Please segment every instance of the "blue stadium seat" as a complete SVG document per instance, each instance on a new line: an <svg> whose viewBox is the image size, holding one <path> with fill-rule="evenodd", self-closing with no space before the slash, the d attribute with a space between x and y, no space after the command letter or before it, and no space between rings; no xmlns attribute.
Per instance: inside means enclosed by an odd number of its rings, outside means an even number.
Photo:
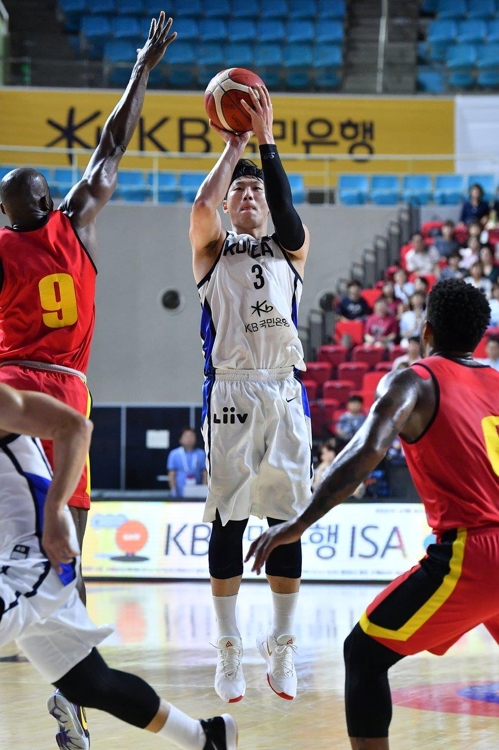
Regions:
<svg viewBox="0 0 499 750"><path fill-rule="evenodd" d="M423 0L421 10L422 14L427 15L431 15L435 14L437 10L438 0Z"/></svg>
<svg viewBox="0 0 499 750"><path fill-rule="evenodd" d="M104 46L104 58L110 62L124 62L135 61L137 54L135 45L131 42L123 40L114 40L107 42Z"/></svg>
<svg viewBox="0 0 499 750"><path fill-rule="evenodd" d="M212 42L223 43L227 36L227 25L225 21L221 19L205 19L200 21L199 28L200 38L206 42Z"/></svg>
<svg viewBox="0 0 499 750"><path fill-rule="evenodd" d="M427 63L427 58L428 54L427 45L426 41L421 41L417 43L417 61L419 65L423 65Z"/></svg>
<svg viewBox="0 0 499 750"><path fill-rule="evenodd" d="M315 33L315 41L317 44L326 43L342 44L344 37L344 28L342 23L332 20L325 20L317 23Z"/></svg>
<svg viewBox="0 0 499 750"><path fill-rule="evenodd" d="M119 11L121 15L144 15L145 11L144 6L142 0L119 0Z"/></svg>
<svg viewBox="0 0 499 750"><path fill-rule="evenodd" d="M200 18L203 14L205 7L202 0L176 0L174 10L173 17L176 19L187 17ZM163 4L156 2L156 8L163 9ZM157 16L159 11L157 9L155 16Z"/></svg>
<svg viewBox="0 0 499 750"><path fill-rule="evenodd" d="M181 18L174 22L172 29L178 33L178 40L175 44L185 41L189 42L193 42L197 40L199 36L199 29L198 22L193 18Z"/></svg>
<svg viewBox="0 0 499 750"><path fill-rule="evenodd" d="M338 190L339 200L346 205L361 205L367 202L368 195L368 178L364 175L355 175L340 175L338 179Z"/></svg>
<svg viewBox="0 0 499 750"><path fill-rule="evenodd" d="M487 20L493 18L496 13L496 9L494 0L468 0L468 19L482 19Z"/></svg>
<svg viewBox="0 0 499 750"><path fill-rule="evenodd" d="M96 38L100 38L108 40L111 35L111 23L107 16L102 15L84 15L81 20L80 33L86 38L90 40L95 40Z"/></svg>
<svg viewBox="0 0 499 750"><path fill-rule="evenodd" d="M477 52L475 46L470 44L456 44L448 49L446 56L446 66L448 70L455 71L463 71L470 72L474 66L477 58Z"/></svg>
<svg viewBox="0 0 499 750"><path fill-rule="evenodd" d="M499 71L499 43L492 43L487 45L481 45L477 50L477 58L476 65L479 72L495 72Z"/></svg>
<svg viewBox="0 0 499 750"><path fill-rule="evenodd" d="M259 15L260 11L259 2L248 3L247 0L232 0L232 19L249 19L253 20Z"/></svg>
<svg viewBox="0 0 499 750"><path fill-rule="evenodd" d="M198 60L197 48L196 45L190 42L179 42L181 41L173 43L168 50L168 55L166 59L167 63L172 66L181 65L187 66L195 64Z"/></svg>
<svg viewBox="0 0 499 750"><path fill-rule="evenodd" d="M499 21L498 19L487 22L487 36L489 44L499 42Z"/></svg>
<svg viewBox="0 0 499 750"><path fill-rule="evenodd" d="M116 6L116 0L86 0L87 8L88 13L100 14L114 14L117 9Z"/></svg>
<svg viewBox="0 0 499 750"><path fill-rule="evenodd" d="M462 175L452 174L443 174L435 176L434 201L440 205L454 205L458 204L463 200L464 194L464 179Z"/></svg>
<svg viewBox="0 0 499 750"><path fill-rule="evenodd" d="M256 23L252 20L248 19L246 20L236 19L228 22L228 39L230 42L249 43L253 43L257 36Z"/></svg>
<svg viewBox="0 0 499 750"><path fill-rule="evenodd" d="M458 22L458 28L457 43L480 43L484 42L487 36L487 27L484 20L467 20Z"/></svg>
<svg viewBox="0 0 499 750"><path fill-rule="evenodd" d="M222 44L204 43L196 47L197 53L197 58L199 65L217 68L216 72L222 70L224 65L224 54ZM175 45L172 45L172 50L173 48Z"/></svg>
<svg viewBox="0 0 499 750"><path fill-rule="evenodd" d="M312 46L308 44L290 44L285 48L283 64L285 68L310 68L313 63L313 55Z"/></svg>
<svg viewBox="0 0 499 750"><path fill-rule="evenodd" d="M216 0L216 2L205 2L203 12L205 18L221 18L226 20L230 17L231 13L231 8L229 0Z"/></svg>
<svg viewBox="0 0 499 750"><path fill-rule="evenodd" d="M286 32L284 23L280 20L276 20L262 19L257 24L257 38L259 43L274 43L278 44L285 41L286 37Z"/></svg>
<svg viewBox="0 0 499 750"><path fill-rule="evenodd" d="M300 43L306 43L313 42L315 38L315 29L314 24L310 21L303 20L301 21L290 20L286 26L285 39L289 44Z"/></svg>
<svg viewBox="0 0 499 750"><path fill-rule="evenodd" d="M382 174L371 176L370 195L371 200L377 205L394 205L398 203L400 196L400 189L399 178L395 175Z"/></svg>
<svg viewBox="0 0 499 750"><path fill-rule="evenodd" d="M486 88L499 88L499 70L483 70L478 73L477 77L476 82L479 87Z"/></svg>
<svg viewBox="0 0 499 750"><path fill-rule="evenodd" d="M181 192L177 186L177 178L174 173L164 172L157 172L157 185L155 183L155 174L149 174L149 183L153 190L153 198L156 197L154 194L157 186L157 199L159 203L175 203L176 201L181 199Z"/></svg>
<svg viewBox="0 0 499 750"><path fill-rule="evenodd" d="M436 12L439 19L461 19L466 17L467 13L467 7L466 0L438 0L437 8Z"/></svg>
<svg viewBox="0 0 499 750"><path fill-rule="evenodd" d="M78 32L81 18L87 11L86 0L59 0L59 6L63 15L64 29L68 32Z"/></svg>
<svg viewBox="0 0 499 750"><path fill-rule="evenodd" d="M73 170L70 168L56 168L53 172L50 188L51 192L54 197L64 197L79 180L81 175L77 170Z"/></svg>
<svg viewBox="0 0 499 750"><path fill-rule="evenodd" d="M288 177L292 192L293 202L296 204L303 203L305 199L305 195L304 180L302 175L293 173L289 174L288 172Z"/></svg>
<svg viewBox="0 0 499 750"><path fill-rule="evenodd" d="M420 67L417 72L417 90L433 94L440 94L444 92L445 88L445 77L442 72L433 70L432 68L426 67Z"/></svg>
<svg viewBox="0 0 499 750"><path fill-rule="evenodd" d="M317 12L316 3L312 0L288 0L288 16L290 20L313 20L316 16Z"/></svg>
<svg viewBox="0 0 499 750"><path fill-rule="evenodd" d="M183 90L195 88L196 79L192 68L177 67L173 67L168 70L166 77L166 82L169 88L180 90Z"/></svg>
<svg viewBox="0 0 499 750"><path fill-rule="evenodd" d="M107 82L110 88L124 89L130 79L130 77L133 67L132 65L116 65L112 67L112 68L107 79Z"/></svg>
<svg viewBox="0 0 499 750"><path fill-rule="evenodd" d="M450 73L447 78L447 86L452 88L465 89L469 89L473 87L475 82L473 74L470 70L457 70Z"/></svg>
<svg viewBox="0 0 499 750"><path fill-rule="evenodd" d="M469 174L467 181L467 187L468 191L472 184L479 184L484 191L484 200L488 201L492 200L495 195L495 179L493 174Z"/></svg>
<svg viewBox="0 0 499 750"><path fill-rule="evenodd" d="M111 28L112 36L116 39L137 39L143 36L143 25L136 16L122 16L119 15L112 19Z"/></svg>
<svg viewBox="0 0 499 750"><path fill-rule="evenodd" d="M427 175L407 175L403 178L402 195L404 202L414 205L425 205L431 200L432 192L431 178Z"/></svg>
<svg viewBox="0 0 499 750"><path fill-rule="evenodd" d="M288 15L288 5L286 0L273 0L270 2L263 0L260 15L262 19L285 19Z"/></svg>
<svg viewBox="0 0 499 750"><path fill-rule="evenodd" d="M320 91L333 91L339 89L341 84L341 79L337 71L328 68L318 70L315 79L315 88Z"/></svg>
<svg viewBox="0 0 499 750"><path fill-rule="evenodd" d="M117 196L123 200L137 202L142 202L150 198L152 194L152 190L145 177L143 172L134 170L120 170L118 174Z"/></svg>
<svg viewBox="0 0 499 750"><path fill-rule="evenodd" d="M437 43L453 43L457 36L457 23L452 20L437 20L431 21L428 26L427 40L430 44Z"/></svg>
<svg viewBox="0 0 499 750"><path fill-rule="evenodd" d="M343 60L343 56L342 49L336 45L324 44L314 46L314 51L313 68L328 68L334 70L341 68Z"/></svg>
<svg viewBox="0 0 499 750"><path fill-rule="evenodd" d="M1 166L0 167L0 181L7 174L11 171L15 169L16 167L8 165L8 166L3 165Z"/></svg>
<svg viewBox="0 0 499 750"><path fill-rule="evenodd" d="M254 57L252 47L249 45L244 45L236 43L229 43L224 46L224 65L230 68L235 67L251 68L254 63Z"/></svg>
<svg viewBox="0 0 499 750"><path fill-rule="evenodd" d="M179 177L179 186L181 190L182 198L185 201L192 203L195 198L199 188L206 176L206 173L191 172L186 173L181 173Z"/></svg>
<svg viewBox="0 0 499 750"><path fill-rule="evenodd" d="M283 56L284 54L282 45L264 43L257 43L254 48L254 56L259 68L276 67L280 67L283 63Z"/></svg>
<svg viewBox="0 0 499 750"><path fill-rule="evenodd" d="M306 91L310 90L312 82L312 77L310 72L303 65L303 69L297 70L287 71L284 76L284 83L286 90L293 91Z"/></svg>
<svg viewBox="0 0 499 750"><path fill-rule="evenodd" d="M320 20L333 19L343 21L346 16L346 7L345 0L318 0L317 11L317 18Z"/></svg>

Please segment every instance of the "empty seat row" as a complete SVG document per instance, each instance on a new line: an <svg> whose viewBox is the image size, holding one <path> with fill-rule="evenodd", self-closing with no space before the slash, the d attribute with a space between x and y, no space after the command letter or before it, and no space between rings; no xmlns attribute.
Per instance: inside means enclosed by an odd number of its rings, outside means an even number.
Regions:
<svg viewBox="0 0 499 750"><path fill-rule="evenodd" d="M435 0L432 4L425 1L423 9L427 12L433 12L440 19L461 19L465 18L472 19L489 19L499 14L499 3L495 0Z"/></svg>
<svg viewBox="0 0 499 750"><path fill-rule="evenodd" d="M499 19L487 22L481 21L466 21L460 22L435 20L429 24L426 37L426 41L431 45L437 45L467 42L495 42L499 41Z"/></svg>
<svg viewBox="0 0 499 750"><path fill-rule="evenodd" d="M499 70L494 70L458 69L446 72L436 69L431 66L419 66L417 72L417 87L418 91L433 94L441 94L447 91L453 91L461 89L478 89L486 92L495 90L499 88Z"/></svg>
<svg viewBox="0 0 499 750"><path fill-rule="evenodd" d="M470 175L466 177L456 174L443 174L434 176L426 175L404 175L401 180L398 175L373 175L370 179L365 175L340 175L338 182L338 190L339 200L346 205L360 205L365 203L369 200L379 205L394 205L400 200L415 205L424 205L433 200L440 205L456 205L465 199L470 185L477 183L481 184L485 192L485 199L490 200L495 193L495 180L494 175Z"/></svg>

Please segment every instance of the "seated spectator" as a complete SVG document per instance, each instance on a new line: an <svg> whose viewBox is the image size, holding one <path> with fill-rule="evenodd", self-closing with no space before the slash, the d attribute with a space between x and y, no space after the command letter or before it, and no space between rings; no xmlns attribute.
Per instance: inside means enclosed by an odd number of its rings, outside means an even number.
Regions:
<svg viewBox="0 0 499 750"><path fill-rule="evenodd" d="M420 339L418 336L413 336L408 339L408 347L407 352L394 360L392 364L392 371L406 368L410 366L421 358Z"/></svg>
<svg viewBox="0 0 499 750"><path fill-rule="evenodd" d="M394 274L394 292L395 296L402 300L405 306L408 307L409 303L409 298L415 291L413 282L409 282L407 273L403 268L399 268Z"/></svg>
<svg viewBox="0 0 499 750"><path fill-rule="evenodd" d="M426 300L428 294L429 288L429 283L427 279L423 276L417 276L414 280L414 293L419 293L423 294Z"/></svg>
<svg viewBox="0 0 499 750"><path fill-rule="evenodd" d="M461 260L458 267L468 272L474 262L475 263L479 261L481 247L481 243L478 237L474 236L469 236L467 247L461 249L460 253L461 255Z"/></svg>
<svg viewBox="0 0 499 750"><path fill-rule="evenodd" d="M450 254L447 259L447 265L441 269L440 276L440 280L455 278L463 278L464 270L460 269L459 265L462 259L459 250Z"/></svg>
<svg viewBox="0 0 499 750"><path fill-rule="evenodd" d="M382 291L380 298L385 300L388 310L394 317L398 318L403 310L403 300L397 297L394 290L394 282L390 280L386 280L383 284Z"/></svg>
<svg viewBox="0 0 499 750"><path fill-rule="evenodd" d="M405 257L406 266L408 273L429 274L439 275L439 261L440 257L436 248L427 246L421 233L418 232L413 235L412 240L413 248L408 251Z"/></svg>
<svg viewBox="0 0 499 750"><path fill-rule="evenodd" d="M462 206L460 217L460 222L467 225L473 220L479 221L482 228L484 227L487 222L489 215L489 204L483 199L484 193L483 188L478 184L476 183L470 186L468 200L465 200Z"/></svg>
<svg viewBox="0 0 499 750"><path fill-rule="evenodd" d="M491 312L491 316L489 324L489 328L499 327L499 283L494 283L492 289L492 295L489 301L489 304Z"/></svg>
<svg viewBox="0 0 499 750"><path fill-rule="evenodd" d="M336 308L336 312L340 315L342 320L350 320L363 319L371 313L371 309L367 302L361 297L362 288L361 284L355 280L349 282L347 289L347 295L341 298Z"/></svg>
<svg viewBox="0 0 499 750"><path fill-rule="evenodd" d="M336 436L345 444L350 441L355 434L365 421L366 417L363 412L363 400L361 396L356 395L352 395L348 398L346 411L340 415L336 424Z"/></svg>
<svg viewBox="0 0 499 750"><path fill-rule="evenodd" d="M481 290L489 300L492 295L492 282L483 276L483 268L481 262L477 261L470 267L470 275L464 278L464 281L472 285L476 288Z"/></svg>
<svg viewBox="0 0 499 750"><path fill-rule="evenodd" d="M410 299L410 309L404 312L401 317L399 323L399 334L401 338L401 346L408 346L408 342L411 337L420 337L425 316L426 300L424 295L416 291Z"/></svg>
<svg viewBox="0 0 499 750"><path fill-rule="evenodd" d="M480 239L482 234L483 230L482 224L477 220L472 220L467 227L468 231L468 239L472 237L476 237Z"/></svg>
<svg viewBox="0 0 499 750"><path fill-rule="evenodd" d="M486 350L487 358L479 358L478 361L484 364L489 366L498 371L499 371L499 337L494 336L490 336L486 344Z"/></svg>
<svg viewBox="0 0 499 750"><path fill-rule="evenodd" d="M383 347L387 348L394 343L398 335L398 323L395 317L389 314L385 300L381 298L375 302L373 314L368 317L365 324L364 340L366 345Z"/></svg>
<svg viewBox="0 0 499 750"><path fill-rule="evenodd" d="M482 245L479 252L479 259L482 264L484 277L490 280L493 284L499 279L499 266L495 265L494 256L491 249L488 245Z"/></svg>
<svg viewBox="0 0 499 750"><path fill-rule="evenodd" d="M315 491L322 481L327 470L331 465L336 455L336 441L334 438L330 438L325 442L321 444L319 451L319 462L314 471L314 477L312 485L313 492Z"/></svg>
<svg viewBox="0 0 499 750"><path fill-rule="evenodd" d="M454 238L454 221L448 220L444 222L442 229L442 234L435 237L434 246L438 251L440 258L447 258L451 253L459 250L460 246L459 242Z"/></svg>

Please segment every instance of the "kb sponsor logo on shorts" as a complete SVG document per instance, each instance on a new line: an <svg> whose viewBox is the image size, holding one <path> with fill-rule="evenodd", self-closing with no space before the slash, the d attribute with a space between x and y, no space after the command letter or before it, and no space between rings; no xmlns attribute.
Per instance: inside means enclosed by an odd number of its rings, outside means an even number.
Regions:
<svg viewBox="0 0 499 750"><path fill-rule="evenodd" d="M232 425L236 424L236 419L239 423L243 424L247 421L248 413L237 413L235 407L223 407L221 417L216 414L213 415L213 422L216 424L221 424Z"/></svg>

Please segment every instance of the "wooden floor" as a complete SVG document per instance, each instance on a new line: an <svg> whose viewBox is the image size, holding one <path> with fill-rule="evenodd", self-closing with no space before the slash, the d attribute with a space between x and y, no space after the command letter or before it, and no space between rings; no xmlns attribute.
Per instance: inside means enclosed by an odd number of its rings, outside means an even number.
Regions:
<svg viewBox="0 0 499 750"><path fill-rule="evenodd" d="M303 584L296 630L299 647L296 660L300 692L293 702L282 701L270 691L265 679L265 666L254 646L256 634L269 623L270 599L266 584L244 583L239 600L239 621L245 647L244 665L248 688L244 700L228 709L213 691L215 651L209 644L214 638L210 592L207 583L131 584L89 584L89 611L96 623L115 622L116 631L100 649L111 666L133 671L150 681L160 694L196 717L207 717L229 709L239 723L241 750L319 750L349 748L344 724L342 642L370 599L382 587L370 585ZM391 681L395 704L391 736L391 750L417 750L440 748L490 750L499 746L499 682L499 651L484 628L479 628L460 641L446 657L438 658L426 654L407 659L393 668ZM50 690L28 663L1 663L0 668L0 750L54 750L54 720L46 713L45 702ZM92 709L89 714L93 750L151 750L169 744ZM484 701L461 696L457 691L480 690L489 683Z"/></svg>

